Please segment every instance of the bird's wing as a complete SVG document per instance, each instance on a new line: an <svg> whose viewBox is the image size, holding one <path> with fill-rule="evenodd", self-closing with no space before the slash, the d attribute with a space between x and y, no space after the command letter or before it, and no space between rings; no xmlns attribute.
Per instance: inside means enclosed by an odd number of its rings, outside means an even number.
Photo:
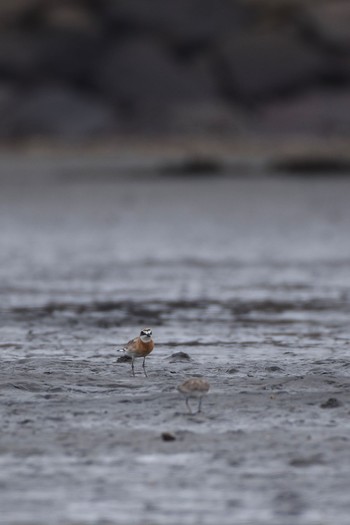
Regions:
<svg viewBox="0 0 350 525"><path fill-rule="evenodd" d="M137 337L133 339L127 342L127 343L123 348L123 350L128 350L134 348L136 342L138 338Z"/></svg>

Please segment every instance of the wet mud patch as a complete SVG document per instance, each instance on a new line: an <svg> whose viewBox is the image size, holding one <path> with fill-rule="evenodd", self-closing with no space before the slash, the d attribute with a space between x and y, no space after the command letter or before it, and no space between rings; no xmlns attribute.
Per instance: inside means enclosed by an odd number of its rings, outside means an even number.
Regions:
<svg viewBox="0 0 350 525"><path fill-rule="evenodd" d="M36 323L44 323L49 326L93 326L99 329L106 330L116 327L122 327L126 324L138 326L155 326L159 327L171 324L196 323L206 330L211 328L212 323L218 327L222 324L234 323L237 328L251 324L269 327L276 325L280 327L296 325L296 329L293 335L299 336L298 326L301 322L308 323L308 338L316 340L324 335L324 330L317 331L317 326L331 318L348 316L350 312L350 302L341 300L322 300L316 299L299 301L219 301L215 300L183 301L179 302L154 300L146 304L140 304L135 301L94 302L82 304L58 302L51 303L41 306L16 307L12 308L0 309L1 317L9 322L21 322L31 326ZM192 341L186 340L186 345L206 345L205 339L201 338ZM29 328L27 335L27 340L34 339L36 335L34 328ZM183 341L168 340L168 344L173 346L182 345ZM273 343L283 346L284 342L280 340ZM1 346L13 344L4 341ZM226 342L219 339L219 343Z"/></svg>
<svg viewBox="0 0 350 525"><path fill-rule="evenodd" d="M99 184L64 183L33 188L9 187L1 192L0 309L0 415L3 428L0 437L0 503L2 522L11 525L47 525L49 515L51 525L152 523L156 525L257 523L267 525L334 523L348 525L350 469L348 448L350 393L349 341L350 277L348 182L340 178L331 187L324 182L269 178L192 177L183 182L180 176L139 180ZM143 376L141 360L136 362L136 376L132 378L130 362L120 360L119 349L145 326L152 326L156 347L147 360L148 379ZM190 415L176 386L193 377L205 379L211 384L200 414Z"/></svg>

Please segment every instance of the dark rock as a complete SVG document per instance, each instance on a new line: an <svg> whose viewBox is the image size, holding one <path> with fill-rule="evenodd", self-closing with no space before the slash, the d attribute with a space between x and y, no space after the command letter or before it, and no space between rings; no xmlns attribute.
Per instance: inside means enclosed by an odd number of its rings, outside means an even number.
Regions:
<svg viewBox="0 0 350 525"><path fill-rule="evenodd" d="M326 409L337 408L343 405L342 404L337 398L329 398L328 400L320 405L321 408Z"/></svg>
<svg viewBox="0 0 350 525"><path fill-rule="evenodd" d="M172 130L176 132L196 134L235 134L245 132L248 128L248 121L247 116L242 109L236 105L226 103L218 97L214 97L209 100L192 101L188 103L181 103L176 105L173 111L170 111L170 116L172 123Z"/></svg>
<svg viewBox="0 0 350 525"><path fill-rule="evenodd" d="M229 374L235 374L239 372L239 369L235 368L231 368L225 371Z"/></svg>
<svg viewBox="0 0 350 525"><path fill-rule="evenodd" d="M326 77L331 85L342 87L350 81L350 53L344 53L336 54L332 53L329 57L328 61Z"/></svg>
<svg viewBox="0 0 350 525"><path fill-rule="evenodd" d="M184 361L188 361L191 359L189 355L187 353L180 351L181 352L176 352L171 355L168 359L172 362Z"/></svg>
<svg viewBox="0 0 350 525"><path fill-rule="evenodd" d="M265 33L249 32L243 35L236 35L224 40L221 49L222 63L227 72L225 91L246 101L255 101L259 99L267 98L289 92L304 85L314 79L325 70L325 63L322 56L305 45L294 33L279 30Z"/></svg>
<svg viewBox="0 0 350 525"><path fill-rule="evenodd" d="M42 52L41 42L34 36L23 34L17 31L4 33L0 34L0 72L2 79L6 78L19 80L28 79L36 79L41 66Z"/></svg>
<svg viewBox="0 0 350 525"><path fill-rule="evenodd" d="M274 366L269 366L265 368L266 371L275 372L279 372L283 370L278 366L272 365Z"/></svg>
<svg viewBox="0 0 350 525"><path fill-rule="evenodd" d="M321 465L325 462L320 454L316 454L308 457L298 457L291 460L290 460L289 464L292 466L297 467L307 467L317 465Z"/></svg>
<svg viewBox="0 0 350 525"><path fill-rule="evenodd" d="M123 108L125 114L130 118L137 117L149 122L154 127L159 120L166 122L169 111L177 104L185 102L209 100L215 95L215 88L214 81L205 63L199 63L184 65L173 56L165 51L159 44L147 39L139 38L135 39L129 39L111 49L100 66L96 74L99 89L112 100Z"/></svg>
<svg viewBox="0 0 350 525"><path fill-rule="evenodd" d="M174 2L159 0L106 0L101 3L84 0L77 2L42 2L38 0L15 0L0 4L0 81L17 85L4 105L5 96L0 92L0 137L39 135L84 138L117 131L132 133L162 132L176 134L226 134L263 133L348 134L350 129L348 85L350 81L350 34L349 29L350 5L347 0L310 4L224 0L181 0ZM61 95L53 97L59 110L55 111L46 94L48 84ZM320 90L322 85L332 86L333 92L306 93L310 85ZM299 97L292 99L280 98L297 93ZM63 104L62 90L69 92ZM18 90L24 91L22 100L18 98ZM12 101L14 95L16 100L14 111ZM335 93L334 86L343 89ZM74 97L74 105L67 100ZM254 110L258 105L261 115Z"/></svg>
<svg viewBox="0 0 350 525"><path fill-rule="evenodd" d="M308 6L305 12L306 19L311 29L319 38L323 42L335 48L339 49L350 50L350 4L348 0L334 0L331 2L316 3Z"/></svg>
<svg viewBox="0 0 350 525"><path fill-rule="evenodd" d="M89 33L82 31L69 31L62 29L51 29L38 35L41 47L41 56L40 60L41 76L45 79L56 79L60 82L67 82L89 87L95 85L94 74L95 76L96 67L104 50L104 40L102 36L97 33Z"/></svg>
<svg viewBox="0 0 350 525"><path fill-rule="evenodd" d="M115 362L120 363L130 362L132 359L131 357L125 354L121 356L117 359L117 361Z"/></svg>
<svg viewBox="0 0 350 525"><path fill-rule="evenodd" d="M13 136L42 135L70 138L85 138L112 132L117 128L110 108L102 102L83 95L79 92L66 87L44 86L27 93L25 98L18 102L18 107L13 111L11 128Z"/></svg>
<svg viewBox="0 0 350 525"><path fill-rule="evenodd" d="M11 137L11 127L13 120L13 113L18 103L18 95L16 87L12 84L6 83L2 83L0 86L0 137L5 139Z"/></svg>
<svg viewBox="0 0 350 525"><path fill-rule="evenodd" d="M96 68L96 64L104 50L104 38L96 32L89 33L77 30L73 31L60 28L29 33L14 31L3 32L0 36L0 73L3 78L40 81L40 78L53 80L56 78L59 82L66 81L73 83L93 84L92 75Z"/></svg>
<svg viewBox="0 0 350 525"><path fill-rule="evenodd" d="M193 175L197 176L208 175L212 176L223 171L224 166L220 160L215 158L203 156L194 156L185 159L181 162L171 163L161 168L161 173L168 175L174 175L189 176ZM179 354L184 354L183 352L179 352Z"/></svg>
<svg viewBox="0 0 350 525"><path fill-rule="evenodd" d="M175 435L169 432L162 432L161 436L163 441L175 441L176 439Z"/></svg>
<svg viewBox="0 0 350 525"><path fill-rule="evenodd" d="M39 0L12 0L10 1L0 2L0 24L6 26L9 24L13 23L28 13L32 10L36 10L40 4Z"/></svg>
<svg viewBox="0 0 350 525"><path fill-rule="evenodd" d="M348 175L350 172L350 158L344 158L328 156L304 155L305 156L291 157L287 157L277 160L270 165L273 172L284 173L306 176L305 175L318 177L322 174L341 174Z"/></svg>
<svg viewBox="0 0 350 525"><path fill-rule="evenodd" d="M66 29L70 29L74 31L95 32L99 26L99 21L98 17L94 16L94 13L88 9L88 2L86 2L84 6L83 4L74 5L74 3L69 4L65 3L47 3L47 5L43 4L42 9L42 15L41 17L43 25L48 26L52 29L59 28Z"/></svg>
<svg viewBox="0 0 350 525"><path fill-rule="evenodd" d="M307 93L294 98L273 102L260 111L260 123L256 123L256 130L264 132L279 134L284 132L287 133L300 133L322 135L328 135L333 133L340 134L348 134L350 131L350 93L348 89L342 90L322 91Z"/></svg>
<svg viewBox="0 0 350 525"><path fill-rule="evenodd" d="M237 2L209 0L178 0L174 2L159 0L120 0L116 2L111 0L106 3L105 13L107 20L112 21L119 27L126 27L136 30L141 30L160 35L165 39L185 45L209 40L219 35L241 29L246 20L250 18L251 10L241 5Z"/></svg>

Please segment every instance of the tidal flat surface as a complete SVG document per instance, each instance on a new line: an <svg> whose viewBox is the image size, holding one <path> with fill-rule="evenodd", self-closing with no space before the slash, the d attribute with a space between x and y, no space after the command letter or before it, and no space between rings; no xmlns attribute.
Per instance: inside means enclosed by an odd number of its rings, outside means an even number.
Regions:
<svg viewBox="0 0 350 525"><path fill-rule="evenodd" d="M190 177L121 174L111 177L62 176L52 168L48 177L10 177L2 164L3 179L0 196L0 359L0 503L1 523L8 525L137 525L220 524L269 525L348 525L350 510L350 237L350 177L295 178L282 175ZM147 361L148 379L141 374L141 361L136 362L137 377L130 377L130 364L118 362L118 349L144 326L152 327L157 347ZM190 416L175 386L191 376L203 376L212 384L201 414ZM168 432L176 439L164 442L162 432ZM190 359L171 357L178 352L186 352ZM28 161L28 175L36 170Z"/></svg>

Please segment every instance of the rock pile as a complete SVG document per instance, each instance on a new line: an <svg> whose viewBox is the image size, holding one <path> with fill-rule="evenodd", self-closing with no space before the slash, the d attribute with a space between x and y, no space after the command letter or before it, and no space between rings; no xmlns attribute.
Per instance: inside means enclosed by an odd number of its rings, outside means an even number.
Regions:
<svg viewBox="0 0 350 525"><path fill-rule="evenodd" d="M171 133L276 134L287 133L348 134L350 130L350 4L347 0L310 1L296 0L106 0L96 3L88 0L70 1L13 0L0 3L0 139L46 136L67 139L81 139L117 134Z"/></svg>

